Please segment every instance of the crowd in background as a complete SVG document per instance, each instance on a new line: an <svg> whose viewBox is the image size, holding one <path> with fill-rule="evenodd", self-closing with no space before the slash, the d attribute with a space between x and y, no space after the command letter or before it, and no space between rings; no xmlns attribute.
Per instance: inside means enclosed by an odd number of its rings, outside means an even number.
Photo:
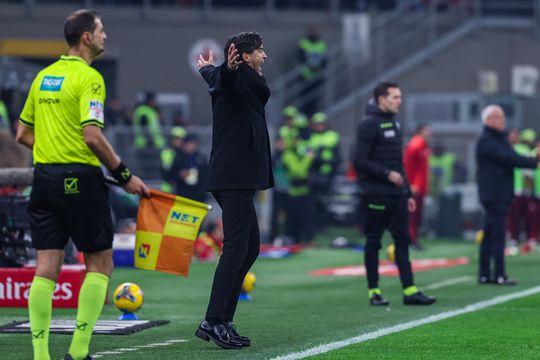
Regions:
<svg viewBox="0 0 540 360"><path fill-rule="evenodd" d="M316 233L324 229L329 223L328 198L338 174L348 173L350 181L354 182L356 177L343 154L349 150L340 148L340 135L329 127L330 120L317 103L317 95L296 106L286 106L282 112L282 122L277 129L273 143L273 165L275 177L275 187L272 192L272 212L269 239L283 243L308 244L312 242ZM146 92L142 100L131 109L114 97L108 99L105 108L106 127L127 126L132 128L130 142L136 159L152 158L159 162L160 185L161 190L203 202L207 200L205 189L208 167L207 155L200 151L200 140L191 123L180 108L169 118L164 118L156 101L156 93ZM447 150L441 142L433 141L430 126L424 123L418 127L404 150L405 169L418 207L410 216L410 232L413 248L422 249L419 240L425 222L423 206L429 196L436 204L450 185L465 180L464 170L455 154ZM510 246L517 247L520 243L520 226L524 227L527 241L521 245L530 248L536 247L540 231L538 219L540 215L540 170L535 171L518 169L515 174L515 197L508 215ZM305 36L298 40L296 51L299 67L298 79L305 95L320 87L326 66L327 46L315 27L310 27ZM1 167L21 167L30 165L30 154L18 147L13 138L17 124L16 118L0 98L0 151L2 155ZM118 228L124 228L122 220L136 218L137 200L113 188L111 192L111 204L119 223ZM519 154L536 156L540 145L533 130L525 129L520 134L516 128L509 131L509 140ZM206 244L212 248L219 244L219 224L210 224L203 234L201 248ZM373 1L365 0L351 3L390 8L396 5L394 1ZM427 6L428 1L418 1L418 7ZM320 2L305 0L313 5Z"/></svg>

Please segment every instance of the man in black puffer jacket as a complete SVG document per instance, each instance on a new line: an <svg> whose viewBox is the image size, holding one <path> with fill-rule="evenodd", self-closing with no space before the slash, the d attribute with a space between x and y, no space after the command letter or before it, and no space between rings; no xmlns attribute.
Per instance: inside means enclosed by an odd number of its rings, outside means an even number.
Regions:
<svg viewBox="0 0 540 360"><path fill-rule="evenodd" d="M426 296L420 292L414 284L411 264L409 260L409 249L410 239L408 221L408 211L414 211L415 204L403 167L403 137L400 123L394 118L400 109L402 101L401 92L397 84L386 82L376 86L374 90L374 98L368 105L366 109L367 118L358 126L357 141L354 156L354 163L364 196L363 203L366 216L364 229L366 237L365 260L368 282L368 296L371 305L386 306L390 303L382 297L378 284L379 277L378 270L379 260L378 253L381 247L381 238L386 228L391 232L395 245L395 261L398 267L404 295L403 301L405 305L429 305L435 302L435 298Z"/></svg>
<svg viewBox="0 0 540 360"><path fill-rule="evenodd" d="M479 284L493 283L499 285L515 285L515 281L507 277L504 264L505 230L505 220L508 209L513 197L513 186L514 168L534 168L538 166L537 159L518 155L513 149L507 140L505 132L505 114L501 107L496 105L489 105L482 111L482 121L484 125L484 129L478 141L476 148L477 170L477 181L480 200L485 210L484 237L480 248L479 269ZM490 265L493 258L495 267L494 277L492 279Z"/></svg>

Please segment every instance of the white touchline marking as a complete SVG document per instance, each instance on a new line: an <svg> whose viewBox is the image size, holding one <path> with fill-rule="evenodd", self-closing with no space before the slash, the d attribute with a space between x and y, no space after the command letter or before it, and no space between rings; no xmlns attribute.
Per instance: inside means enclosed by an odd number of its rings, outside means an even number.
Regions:
<svg viewBox="0 0 540 360"><path fill-rule="evenodd" d="M271 360L295 360L317 355L348 346L354 344L361 343L387 335L414 328L419 326L436 322L460 315L476 311L512 300L521 298L535 294L540 293L540 285L529 289L496 297L491 299L472 304L459 309L444 312L432 315L424 318L385 328L340 341L320 345L306 350L276 357Z"/></svg>
<svg viewBox="0 0 540 360"><path fill-rule="evenodd" d="M127 348L120 348L112 350L98 352L92 355L93 358L100 358L109 355L121 354L126 352L130 352L142 350L146 348L152 348L164 346L170 346L179 343L187 342L189 340L181 339L171 339L161 343L152 343L144 345L137 345Z"/></svg>
<svg viewBox="0 0 540 360"><path fill-rule="evenodd" d="M468 275L464 276L463 276L450 279L440 282L428 285L429 286L423 287L422 286L422 290L432 290L441 288L453 285L470 281L473 277Z"/></svg>

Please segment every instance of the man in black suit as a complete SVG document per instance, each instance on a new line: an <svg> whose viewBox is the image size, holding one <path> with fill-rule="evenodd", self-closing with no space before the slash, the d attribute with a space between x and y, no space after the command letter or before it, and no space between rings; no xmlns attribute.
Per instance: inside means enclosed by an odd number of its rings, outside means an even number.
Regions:
<svg viewBox="0 0 540 360"><path fill-rule="evenodd" d="M206 317L196 332L196 336L208 341L211 340L222 348L236 349L251 345L249 338L238 335L232 322L244 278L259 254L260 240L257 216L253 203L253 197L256 190L266 190L274 185L271 163L270 143L265 118L265 106L270 96L270 90L262 73L262 64L266 58L261 36L253 31L232 36L225 47L225 58L228 60L216 68L213 64L213 53L206 61L201 54L198 63L201 75L208 84L212 100L213 122L212 150L210 157L207 190L213 194L222 210L224 233L224 244L223 251L216 270Z"/></svg>
<svg viewBox="0 0 540 360"><path fill-rule="evenodd" d="M479 284L493 283L499 285L515 285L515 281L508 278L505 271L504 258L505 236L505 220L508 209L513 197L513 180L514 168L535 168L539 165L535 159L518 155L513 149L507 140L505 132L505 114L501 107L496 105L489 105L482 111L482 120L484 128L476 147L477 171L477 180L479 197L485 212L484 229L484 237L480 249L479 274ZM495 268L494 277L491 277L490 259L494 260Z"/></svg>

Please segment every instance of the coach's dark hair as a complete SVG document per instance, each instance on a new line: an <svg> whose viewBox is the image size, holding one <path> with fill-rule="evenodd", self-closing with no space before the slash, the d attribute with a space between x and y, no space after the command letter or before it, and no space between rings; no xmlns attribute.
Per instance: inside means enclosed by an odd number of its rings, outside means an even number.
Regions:
<svg viewBox="0 0 540 360"><path fill-rule="evenodd" d="M226 60L228 57L228 50L231 44L234 43L240 57L245 53L251 54L254 50L259 48L262 46L263 42L262 38L260 34L256 32L244 32L231 36L227 41L224 50L224 55Z"/></svg>
<svg viewBox="0 0 540 360"><path fill-rule="evenodd" d="M81 9L83 10L78 10L70 14L67 18L64 25L64 36L69 46L72 47L77 46L79 42L81 37L84 32L93 32L96 26L95 21L101 17L97 11L91 10Z"/></svg>
<svg viewBox="0 0 540 360"><path fill-rule="evenodd" d="M386 97L388 94L388 90L391 88L399 88L399 84L392 82L381 82L374 88L374 92L373 93L375 102L378 104L378 98L381 96Z"/></svg>

